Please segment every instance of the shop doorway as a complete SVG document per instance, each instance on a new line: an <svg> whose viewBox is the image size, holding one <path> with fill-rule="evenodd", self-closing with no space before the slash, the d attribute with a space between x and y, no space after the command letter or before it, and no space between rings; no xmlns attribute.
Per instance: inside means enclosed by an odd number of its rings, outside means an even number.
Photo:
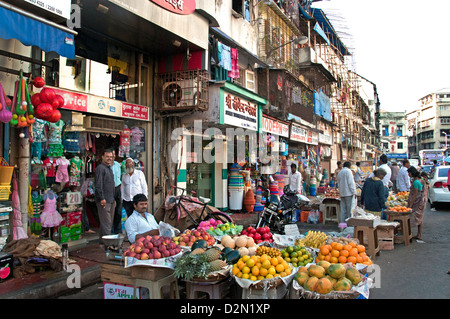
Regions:
<svg viewBox="0 0 450 319"><path fill-rule="evenodd" d="M211 204L213 201L213 175L212 177L213 169L213 164L201 163L191 163L187 165L187 190L188 194L192 194L196 197L202 197L209 198Z"/></svg>

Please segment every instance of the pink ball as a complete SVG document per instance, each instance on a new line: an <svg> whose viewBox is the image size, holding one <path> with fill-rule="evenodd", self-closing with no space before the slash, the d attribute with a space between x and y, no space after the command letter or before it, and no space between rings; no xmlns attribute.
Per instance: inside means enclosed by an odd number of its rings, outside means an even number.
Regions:
<svg viewBox="0 0 450 319"><path fill-rule="evenodd" d="M53 89L47 88L43 88L39 94L40 95L40 99L42 102L49 103L51 104L56 95L55 91Z"/></svg>
<svg viewBox="0 0 450 319"><path fill-rule="evenodd" d="M65 103L64 98L60 95L56 95L51 104L54 109L57 109L63 107Z"/></svg>
<svg viewBox="0 0 450 319"><path fill-rule="evenodd" d="M54 123L58 122L61 118L61 114L59 110L55 109L54 109L52 114L50 116L48 120L49 122Z"/></svg>
<svg viewBox="0 0 450 319"><path fill-rule="evenodd" d="M34 83L33 83L35 87L40 88L42 88L45 84L45 82L43 78L41 77L35 77L34 79Z"/></svg>
<svg viewBox="0 0 450 319"><path fill-rule="evenodd" d="M38 118L43 120L48 121L54 111L52 106L48 103L41 103L35 108L34 112L34 116Z"/></svg>
<svg viewBox="0 0 450 319"><path fill-rule="evenodd" d="M38 93L36 93L31 96L31 104L35 107L36 107L42 102L40 98L40 94Z"/></svg>

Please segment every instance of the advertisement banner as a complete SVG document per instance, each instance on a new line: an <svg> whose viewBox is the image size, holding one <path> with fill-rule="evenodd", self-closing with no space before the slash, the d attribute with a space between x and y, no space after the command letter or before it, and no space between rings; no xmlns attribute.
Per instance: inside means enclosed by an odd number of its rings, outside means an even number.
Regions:
<svg viewBox="0 0 450 319"><path fill-rule="evenodd" d="M65 18L66 19L70 19L71 7L71 0L23 0L26 2L32 4L45 10Z"/></svg>
<svg viewBox="0 0 450 319"><path fill-rule="evenodd" d="M307 135L307 134L306 130L301 127L294 124L291 124L291 128L290 139L294 141L306 143Z"/></svg>
<svg viewBox="0 0 450 319"><path fill-rule="evenodd" d="M55 88L51 87L55 92L57 95L61 95L64 99L65 105L61 108L76 111L85 112L87 111L88 103L88 96L85 94L78 93L70 91L62 90Z"/></svg>
<svg viewBox="0 0 450 319"><path fill-rule="evenodd" d="M122 116L125 117L140 120L149 120L149 108L146 106L138 105L127 103L122 103L121 107L122 111Z"/></svg>

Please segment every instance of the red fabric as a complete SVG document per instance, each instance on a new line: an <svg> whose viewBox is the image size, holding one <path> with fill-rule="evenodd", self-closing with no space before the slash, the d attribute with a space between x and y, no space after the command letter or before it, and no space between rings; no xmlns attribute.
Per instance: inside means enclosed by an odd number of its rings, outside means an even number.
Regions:
<svg viewBox="0 0 450 319"><path fill-rule="evenodd" d="M228 76L231 78L239 78L239 74L238 55L238 50L234 48L231 48L230 50L231 52L231 56L232 70L228 72Z"/></svg>

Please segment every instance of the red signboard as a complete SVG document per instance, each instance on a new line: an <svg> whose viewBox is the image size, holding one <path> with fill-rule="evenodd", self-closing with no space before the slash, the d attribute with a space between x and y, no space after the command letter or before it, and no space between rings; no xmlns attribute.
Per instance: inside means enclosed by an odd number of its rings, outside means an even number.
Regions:
<svg viewBox="0 0 450 319"><path fill-rule="evenodd" d="M126 103L122 103L122 116L125 117L136 119L144 120L148 120L149 118L149 111L148 107L144 106Z"/></svg>
<svg viewBox="0 0 450 319"><path fill-rule="evenodd" d="M56 88L52 88L55 92L56 94L61 95L64 99L64 105L62 108L76 111L85 112L87 111L88 101L88 96L84 94L81 94L69 91L61 90Z"/></svg>
<svg viewBox="0 0 450 319"><path fill-rule="evenodd" d="M195 0L149 0L167 10L175 13L185 15L190 14L194 12L196 8L196 5Z"/></svg>

